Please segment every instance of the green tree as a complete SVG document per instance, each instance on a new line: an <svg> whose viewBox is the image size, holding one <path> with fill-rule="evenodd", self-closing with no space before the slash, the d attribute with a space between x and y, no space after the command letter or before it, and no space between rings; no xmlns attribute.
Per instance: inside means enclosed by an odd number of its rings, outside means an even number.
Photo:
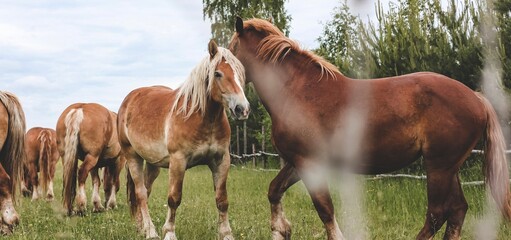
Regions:
<svg viewBox="0 0 511 240"><path fill-rule="evenodd" d="M497 0L495 3L495 9L497 17L497 23L499 43L501 62L502 60L503 74L503 82L505 86L509 89L511 89L511 0Z"/></svg>
<svg viewBox="0 0 511 240"><path fill-rule="evenodd" d="M335 10L334 19L326 24L323 35L320 39L320 49L317 51L338 66L346 75L354 77L383 77L399 75L420 71L431 71L444 74L460 81L473 89L477 88L480 76L482 43L476 27L479 22L476 6L470 0L465 0L460 4L455 0L451 0L447 10L441 9L440 0L399 0L396 4L390 3L388 11L384 11L380 2L377 3L377 23L363 23L360 19L357 24L350 15L345 2ZM331 31L331 29L341 29L341 32ZM352 34L356 28L360 34ZM339 52L332 56L331 52ZM339 47L346 48L339 51Z"/></svg>
<svg viewBox="0 0 511 240"><path fill-rule="evenodd" d="M239 16L245 19L257 17L258 18L269 19L287 35L289 34L289 24L291 17L284 7L285 0L203 0L203 17L212 20L211 29L213 38L222 46L226 46L232 36L235 24L235 17Z"/></svg>

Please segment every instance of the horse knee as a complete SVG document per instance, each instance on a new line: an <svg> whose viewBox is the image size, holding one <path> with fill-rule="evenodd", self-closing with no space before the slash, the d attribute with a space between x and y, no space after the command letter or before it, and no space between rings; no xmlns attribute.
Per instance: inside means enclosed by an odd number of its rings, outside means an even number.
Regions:
<svg viewBox="0 0 511 240"><path fill-rule="evenodd" d="M281 195L277 190L277 187L272 184L270 184L270 185L267 196L268 200L270 203L271 204L275 204L279 203L282 197L282 193Z"/></svg>
<svg viewBox="0 0 511 240"><path fill-rule="evenodd" d="M170 194L168 197L168 205L170 208L177 209L181 202L181 193L177 193L179 194Z"/></svg>
<svg viewBox="0 0 511 240"><path fill-rule="evenodd" d="M228 200L226 196L217 196L216 198L216 202L217 208L220 212L224 212L228 210L228 206L229 206Z"/></svg>

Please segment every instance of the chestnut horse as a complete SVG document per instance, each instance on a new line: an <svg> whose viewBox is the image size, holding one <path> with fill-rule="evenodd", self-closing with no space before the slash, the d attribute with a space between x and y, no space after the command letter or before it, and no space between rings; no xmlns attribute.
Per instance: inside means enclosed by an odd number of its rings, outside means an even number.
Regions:
<svg viewBox="0 0 511 240"><path fill-rule="evenodd" d="M228 50L217 46L213 40L209 42L209 56L205 57L193 70L181 87L176 90L160 86L147 87L134 90L125 98L120 108L118 122L119 137L123 153L127 159L128 173L128 182L127 187L132 216L134 215L140 231L148 238L158 237L149 214L147 200L150 194L152 185L159 173L159 168L169 168L168 211L163 230L164 239L176 239L175 230L175 221L176 211L181 201L182 184L186 169L199 165L208 165L213 175L214 188L216 192L216 205L219 212L219 239L233 239L227 213L228 207L226 184L227 176L230 165L229 145L230 141L230 126L224 109L229 108L237 119L247 119L249 112L249 105L242 88L245 78L243 65Z"/></svg>
<svg viewBox="0 0 511 240"><path fill-rule="evenodd" d="M24 181L22 185L22 191L25 196L32 194L32 200L35 200L39 198L40 190L44 194L46 194L46 200L53 200L54 196L53 185L53 181L55 173L55 168L60 156L57 148L56 131L48 128L34 127L27 132L25 136L25 147L26 157L24 165ZM39 179L38 172L41 174Z"/></svg>
<svg viewBox="0 0 511 240"><path fill-rule="evenodd" d="M104 188L107 208L111 209L116 207L116 194L119 189L119 176L120 172L124 166L125 161L120 154L120 147L117 135L117 115L113 112L98 104L94 103L75 103L66 108L59 118L56 126L58 149L63 160L63 202L68 214L72 216L74 199L76 196L77 208L76 212L79 216L85 214L86 208L86 201L85 182L90 171L93 187L92 200L94 207L92 212L99 212L104 210L99 194L100 180L98 172L99 168L104 168ZM78 170L78 159L83 161ZM76 192L76 185L78 177L78 192Z"/></svg>
<svg viewBox="0 0 511 240"><path fill-rule="evenodd" d="M25 126L25 116L22 108L16 96L10 93L0 91L0 181L0 234L8 234L12 233L13 227L19 223L19 217L14 207L15 197L22 178L23 163L25 156L24 142Z"/></svg>
<svg viewBox="0 0 511 240"><path fill-rule="evenodd" d="M301 49L297 43L284 36L280 30L267 21L256 19L244 21L238 17L229 48L245 66L247 80L252 82L262 102L272 119L272 136L274 144L280 155L287 163L270 184L268 196L271 207L271 228L274 239L289 239L291 232L290 224L284 215L281 200L284 192L292 185L301 179L308 190L314 205L326 229L328 239L342 239L343 237L336 221L326 178L320 169L347 164L353 172L364 174L380 174L400 169L422 157L424 162L427 175L427 195L428 203L425 224L416 239L431 239L446 221L445 239L458 239L468 206L463 194L458 173L460 167L480 139L485 141L485 180L500 210L507 219L511 218L508 172L503 134L495 112L488 100L459 82L439 74L424 72L378 79L356 80L344 76L331 64L311 52ZM335 140L350 136L349 115L352 109L366 111L368 116L358 121L364 123L362 140L360 146L361 160L352 162L341 153L355 147L351 145L350 139L344 144Z"/></svg>

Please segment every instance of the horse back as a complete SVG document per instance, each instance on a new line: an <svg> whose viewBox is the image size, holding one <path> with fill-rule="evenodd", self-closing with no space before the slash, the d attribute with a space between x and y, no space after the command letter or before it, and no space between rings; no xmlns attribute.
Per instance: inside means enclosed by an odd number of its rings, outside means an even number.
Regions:
<svg viewBox="0 0 511 240"><path fill-rule="evenodd" d="M121 147L132 146L141 154L146 153L148 158L153 158L159 160L159 158L164 157L168 154L166 143L167 141L166 136L168 119L171 107L175 97L175 91L169 88L161 86L139 88L134 90L127 95L120 107L118 114L118 125L119 139ZM154 151L156 154L149 153ZM153 159L145 159L150 161Z"/></svg>

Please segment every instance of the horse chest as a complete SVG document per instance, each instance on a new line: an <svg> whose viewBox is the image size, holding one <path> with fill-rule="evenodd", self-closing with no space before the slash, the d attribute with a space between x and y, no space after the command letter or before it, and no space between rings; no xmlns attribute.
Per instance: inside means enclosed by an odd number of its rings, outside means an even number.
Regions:
<svg viewBox="0 0 511 240"><path fill-rule="evenodd" d="M224 147L217 143L213 142L208 142L196 146L193 151L189 151L187 155L187 168L190 168L194 166L207 164L211 161L215 161L221 158L225 152Z"/></svg>

